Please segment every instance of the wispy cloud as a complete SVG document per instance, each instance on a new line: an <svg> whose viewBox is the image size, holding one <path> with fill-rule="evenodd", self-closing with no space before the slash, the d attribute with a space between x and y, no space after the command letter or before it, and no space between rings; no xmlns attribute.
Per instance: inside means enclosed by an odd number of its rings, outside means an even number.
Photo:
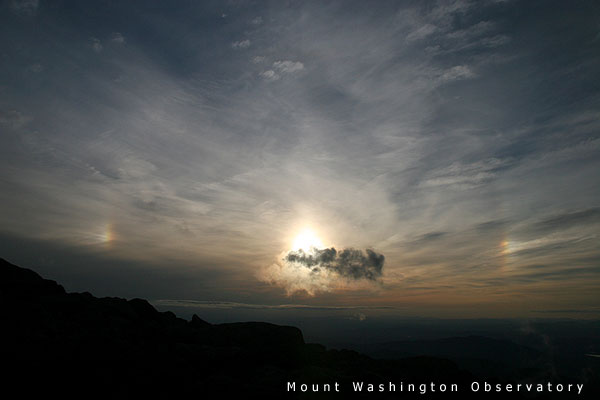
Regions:
<svg viewBox="0 0 600 400"><path fill-rule="evenodd" d="M265 80L270 81L275 81L281 78L280 77L280 76L272 70L267 70L260 73L260 74Z"/></svg>
<svg viewBox="0 0 600 400"><path fill-rule="evenodd" d="M46 13L44 2L10 2L3 31L12 41L3 45L0 125L8 133L0 136L0 202L6 211L0 218L4 234L83 248L91 258L107 252L123 260L152 260L200 284L210 265L218 266L220 298L237 298L241 286L249 304L279 304L284 301L288 282L256 273L275 265L275 273L299 230L311 225L327 248L370 249L385 256L385 267L375 281L341 279L317 295L326 299L393 303L461 305L500 299L489 311L527 296L538 307L589 308L597 295L598 277L593 268L598 258L598 180L600 145L596 87L598 60L594 51L597 27L588 8L564 3L539 15L525 2L514 2L514 13L506 13L507 5L466 1L401 3L391 2L364 9L340 3L309 2L290 9L274 1L249 10L233 3L216 11L203 3L158 11L140 4L124 4L117 21L109 11L102 22L65 2ZM213 289L203 286L189 297L212 298L202 294ZM558 29L566 16L573 22L573 30ZM33 34L28 23L43 16ZM154 287L168 287L168 281L156 281Z"/></svg>
<svg viewBox="0 0 600 400"><path fill-rule="evenodd" d="M477 75L472 71L470 67L465 65L458 65L443 71L439 78L443 82L447 82L456 80L472 78Z"/></svg>
<svg viewBox="0 0 600 400"><path fill-rule="evenodd" d="M272 66L273 69L269 69L261 72L260 74L265 80L270 81L275 81L280 79L282 75L289 74L293 74L303 70L304 68L304 64L298 61L283 60L285 61L275 61ZM262 62L265 58L259 59L255 58L252 60L256 63Z"/></svg>
<svg viewBox="0 0 600 400"><path fill-rule="evenodd" d="M394 308L389 306L339 306L317 305L295 304L253 304L233 302L207 301L181 300L159 299L161 300L154 300L150 303L157 306L172 307L185 307L203 309L269 309L292 310L298 309L305 310L388 310Z"/></svg>
<svg viewBox="0 0 600 400"><path fill-rule="evenodd" d="M248 39L243 39L245 40L236 41L231 44L231 46L235 49L244 49L250 47L251 43L252 42Z"/></svg>
<svg viewBox="0 0 600 400"><path fill-rule="evenodd" d="M101 42L98 38L91 38L90 40L92 49L96 52L98 53L102 51L103 50L103 46Z"/></svg>
<svg viewBox="0 0 600 400"><path fill-rule="evenodd" d="M407 35L406 38L407 41L414 41L423 39L431 35L437 31L438 29L435 25L429 24L428 23L419 27L412 32Z"/></svg>
<svg viewBox="0 0 600 400"><path fill-rule="evenodd" d="M4 126L5 128L16 129L20 128L30 120L20 112L16 110L10 110L12 109L4 110L0 109L0 126Z"/></svg>
<svg viewBox="0 0 600 400"><path fill-rule="evenodd" d="M304 66L302 62L296 61L285 60L283 61L276 61L273 63L273 67L278 70L282 73L292 73L300 71L304 69Z"/></svg>
<svg viewBox="0 0 600 400"><path fill-rule="evenodd" d="M121 33L117 32L114 32L112 35L111 40L116 43L123 44L126 42L124 37Z"/></svg>
<svg viewBox="0 0 600 400"><path fill-rule="evenodd" d="M468 164L464 164L456 162L447 167L432 171L430 176L426 180L421 183L421 187L446 186L444 185L452 186L459 189L470 188L490 182L497 176L497 172L508 164L508 160L501 160L492 158Z"/></svg>
<svg viewBox="0 0 600 400"><path fill-rule="evenodd" d="M12 10L17 13L23 15L34 15L37 13L39 6L39 0L10 0L9 3Z"/></svg>
<svg viewBox="0 0 600 400"><path fill-rule="evenodd" d="M43 71L44 70L44 66L42 64L38 63L33 63L27 67L27 70L32 72L33 73L39 73Z"/></svg>

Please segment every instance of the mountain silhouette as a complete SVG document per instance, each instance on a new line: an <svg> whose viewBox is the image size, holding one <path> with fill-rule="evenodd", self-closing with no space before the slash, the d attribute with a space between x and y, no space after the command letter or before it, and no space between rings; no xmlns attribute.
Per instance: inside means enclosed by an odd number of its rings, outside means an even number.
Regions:
<svg viewBox="0 0 600 400"><path fill-rule="evenodd" d="M535 349L514 343L508 340L501 340L475 335L460 337L453 337L430 340L409 340L369 344L361 346L359 350L375 358L402 358L420 356L439 357L451 360L461 367L474 373L481 373L505 379L533 378L544 374L551 362L545 354Z"/></svg>
<svg viewBox="0 0 600 400"><path fill-rule="evenodd" d="M0 258L0 305L2 312L2 328L0 334L0 356L6 368L0 382L5 391L11 389L24 396L35 395L83 398L95 395L108 395L119 398L198 396L208 393L219 394L230 393L267 398L343 398L356 397L373 398L424 397L418 392L355 393L352 389L352 382L410 384L435 383L457 384L461 391L456 394L427 391L427 398L481 398L469 390L471 383L482 378L462 369L454 362L443 358L426 356L395 359L376 359L348 350L327 350L323 345L306 343L299 328L260 322L211 324L194 315L190 321L179 318L172 312L159 312L144 299L97 298L89 293L68 293L58 283L43 278L33 271L18 267ZM300 384L332 385L336 382L340 385L340 392L301 392ZM295 392L288 390L288 382L296 382ZM502 394L486 393L485 397L502 398ZM522 394L512 393L511 399L525 398Z"/></svg>

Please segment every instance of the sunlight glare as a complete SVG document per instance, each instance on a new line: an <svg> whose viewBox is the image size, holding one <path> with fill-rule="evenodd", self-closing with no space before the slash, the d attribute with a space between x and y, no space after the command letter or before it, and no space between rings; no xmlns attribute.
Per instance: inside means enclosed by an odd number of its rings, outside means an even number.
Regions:
<svg viewBox="0 0 600 400"><path fill-rule="evenodd" d="M324 247L322 242L319 238L313 231L309 229L305 229L299 234L295 238L293 243L292 250L296 251L298 250L302 250L305 252L309 252L313 248L319 249Z"/></svg>

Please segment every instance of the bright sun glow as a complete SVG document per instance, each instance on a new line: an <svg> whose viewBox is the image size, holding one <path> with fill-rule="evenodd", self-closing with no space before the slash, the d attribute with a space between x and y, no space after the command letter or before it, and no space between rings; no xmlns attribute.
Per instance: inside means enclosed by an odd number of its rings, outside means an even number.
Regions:
<svg viewBox="0 0 600 400"><path fill-rule="evenodd" d="M295 238L293 243L292 250L296 251L300 249L308 253L312 248L322 248L324 247L322 242L319 238L313 231L309 229L305 229Z"/></svg>

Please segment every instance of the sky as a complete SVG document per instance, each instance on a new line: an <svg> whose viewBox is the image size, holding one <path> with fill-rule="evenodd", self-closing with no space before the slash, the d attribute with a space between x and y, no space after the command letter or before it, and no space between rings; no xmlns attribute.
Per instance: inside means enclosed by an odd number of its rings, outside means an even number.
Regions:
<svg viewBox="0 0 600 400"><path fill-rule="evenodd" d="M552 316L594 318L600 317L600 5L593 1L214 1L81 1L7 0L0 7L0 257L63 283L67 289L105 296L144 297L163 308L176 307L214 314L262 310L307 315L324 311L362 320L380 315L455 318L530 317Z"/></svg>

